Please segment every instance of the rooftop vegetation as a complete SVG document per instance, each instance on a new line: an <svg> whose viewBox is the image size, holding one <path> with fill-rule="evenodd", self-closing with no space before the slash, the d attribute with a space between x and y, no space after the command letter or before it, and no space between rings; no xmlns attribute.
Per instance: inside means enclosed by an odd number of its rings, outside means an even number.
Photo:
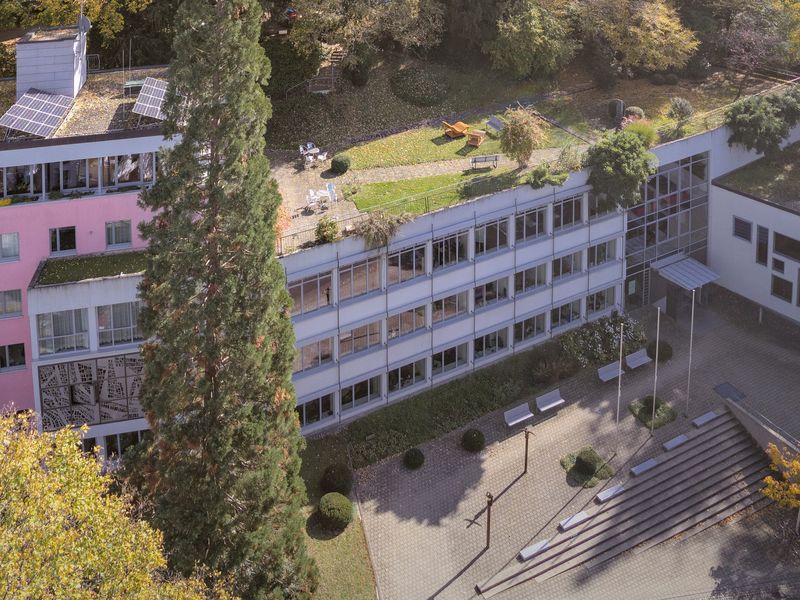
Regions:
<svg viewBox="0 0 800 600"><path fill-rule="evenodd" d="M77 282L90 279L116 276L122 274L136 274L144 271L147 264L146 251L134 251L129 252L50 259L45 262L36 281L36 285L56 285Z"/></svg>
<svg viewBox="0 0 800 600"><path fill-rule="evenodd" d="M721 178L717 182L726 187L784 206L800 211L800 143L796 143L768 158L762 158Z"/></svg>

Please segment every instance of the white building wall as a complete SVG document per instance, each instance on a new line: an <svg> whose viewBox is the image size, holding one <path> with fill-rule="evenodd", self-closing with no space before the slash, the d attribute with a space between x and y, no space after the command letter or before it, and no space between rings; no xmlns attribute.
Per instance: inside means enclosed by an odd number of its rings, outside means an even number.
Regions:
<svg viewBox="0 0 800 600"><path fill-rule="evenodd" d="M86 79L86 35L79 35L76 28L76 35L72 39L42 42L24 42L16 45L16 65L17 99L32 88L51 93L75 98Z"/></svg>

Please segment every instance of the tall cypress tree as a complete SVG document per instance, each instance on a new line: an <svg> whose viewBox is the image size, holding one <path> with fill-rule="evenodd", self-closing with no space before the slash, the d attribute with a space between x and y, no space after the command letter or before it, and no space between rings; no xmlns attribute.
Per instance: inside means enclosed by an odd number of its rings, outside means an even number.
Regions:
<svg viewBox="0 0 800 600"><path fill-rule="evenodd" d="M274 254L274 226L280 198L263 151L265 126L272 110L262 88L269 75L269 63L258 41L262 11L258 0L184 0L176 15L175 59L169 68L165 131L179 141L164 157L158 181L141 202L156 215L141 231L149 243L149 263L140 290L144 306L141 322L150 340L144 345L145 375L140 397L154 434L147 465L146 490L153 502L154 524L163 531L172 568L189 573L197 563L232 577L237 592L247 598L307 598L315 590L318 571L304 549L302 507L306 496L298 457L302 446L291 378L294 341L283 272Z"/></svg>

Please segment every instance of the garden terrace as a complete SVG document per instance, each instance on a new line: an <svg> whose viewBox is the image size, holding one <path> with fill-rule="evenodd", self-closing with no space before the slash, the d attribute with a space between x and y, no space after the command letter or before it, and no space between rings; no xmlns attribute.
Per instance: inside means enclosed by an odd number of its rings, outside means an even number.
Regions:
<svg viewBox="0 0 800 600"><path fill-rule="evenodd" d="M783 150L773 157L764 157L730 173L716 180L714 184L735 192L739 192L800 214L800 143L796 143Z"/></svg>
<svg viewBox="0 0 800 600"><path fill-rule="evenodd" d="M139 274L143 272L147 265L146 251L130 251L124 252L48 259L42 262L33 279L31 287L37 287L73 283L93 279Z"/></svg>

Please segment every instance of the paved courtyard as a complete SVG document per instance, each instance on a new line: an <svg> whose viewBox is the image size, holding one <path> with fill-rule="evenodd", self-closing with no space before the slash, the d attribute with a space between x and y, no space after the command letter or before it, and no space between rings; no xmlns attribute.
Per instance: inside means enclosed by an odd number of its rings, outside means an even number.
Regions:
<svg viewBox="0 0 800 600"><path fill-rule="evenodd" d="M673 403L680 416L675 422L656 431L655 438L627 412L627 402L653 392L653 365L624 376L619 427L615 422L617 383L600 384L593 372L585 371L560 387L569 404L555 417L531 427L528 475L523 475L524 436L518 428L507 430L500 411L486 416L476 424L487 436L488 448L479 455L470 455L459 447L461 430L422 446L427 461L418 472L406 471L397 456L358 472L358 489L364 525L382 600L476 598L475 585L496 573L530 542L554 535L558 521L590 505L596 492L570 486L558 461L561 456L588 443L609 460L619 474L610 483L624 481L628 467L661 452L660 443L690 429L691 418L724 404L712 388L727 381L746 394L743 403L769 417L791 435L800 438L800 335L796 329L758 327L748 307L722 310L716 306L698 309L694 341L694 363L689 418L684 417L689 324L662 317L662 338L672 342L674 359L659 366L658 395ZM776 530L785 527L787 514L774 507L681 539L674 539L643 552L631 551L590 570L580 567L540 583L529 581L498 595L500 599L616 598L620 599L742 597L770 581L770 595L779 581L795 586L789 597L800 598L800 563L787 544L776 543ZM484 549L486 533L485 492L494 494L490 549ZM654 330L653 309L639 316Z"/></svg>

